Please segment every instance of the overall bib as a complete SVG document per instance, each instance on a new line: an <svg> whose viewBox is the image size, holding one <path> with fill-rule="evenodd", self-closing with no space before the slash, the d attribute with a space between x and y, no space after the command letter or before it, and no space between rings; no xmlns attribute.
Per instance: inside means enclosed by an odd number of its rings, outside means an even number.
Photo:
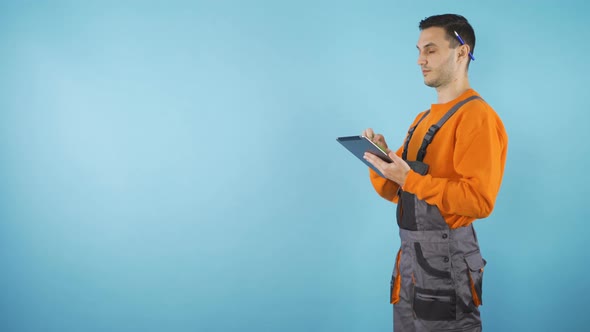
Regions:
<svg viewBox="0 0 590 332"><path fill-rule="evenodd" d="M481 331L481 321L478 307L482 302L482 287L483 269L486 263L481 255L475 231L472 224L452 230L445 221L437 207L419 199L414 195L400 189L398 193L397 218L401 241L391 281L391 302L394 306L394 332L424 331ZM423 175L428 174L428 165L423 162L426 150L437 132L452 115L464 104L480 97L472 96L456 104L435 124L430 127L423 140L416 159L408 161L407 156L408 145L415 129L430 111L425 113L415 126L410 129L405 141L402 157L415 172Z"/></svg>

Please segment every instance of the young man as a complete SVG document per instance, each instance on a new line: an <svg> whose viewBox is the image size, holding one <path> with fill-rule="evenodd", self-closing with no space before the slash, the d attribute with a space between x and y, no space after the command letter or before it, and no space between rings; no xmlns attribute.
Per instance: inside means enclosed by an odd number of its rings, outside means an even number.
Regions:
<svg viewBox="0 0 590 332"><path fill-rule="evenodd" d="M447 14L429 17L421 21L419 27L421 31L417 46L419 54L417 63L421 68L425 84L436 89L439 100L429 110L418 114L411 126L403 145L395 152L388 149L383 135L374 133L369 127L362 134L385 147L393 162L388 163L369 153L364 158L378 168L384 177L370 170L370 180L378 194L389 201L397 203L397 221L400 229L401 247L398 252L391 283L391 302L394 306L394 331L482 331L479 307L482 303L482 281L485 262L481 255L472 221L490 216L502 179L506 156L508 138L501 120L492 108L469 85L468 68L474 52L475 38L473 29L465 18L459 15Z"/></svg>

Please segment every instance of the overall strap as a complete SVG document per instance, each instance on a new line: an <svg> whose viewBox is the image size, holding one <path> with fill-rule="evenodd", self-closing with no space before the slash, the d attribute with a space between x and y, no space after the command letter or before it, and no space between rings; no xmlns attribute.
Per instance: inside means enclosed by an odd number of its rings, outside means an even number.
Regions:
<svg viewBox="0 0 590 332"><path fill-rule="evenodd" d="M402 153L402 158L403 160L407 160L407 152L409 143L413 135L414 131L416 128L420 123L430 112L430 110L427 110L414 126L410 128L406 137L406 139L404 143L404 147Z"/></svg>
<svg viewBox="0 0 590 332"><path fill-rule="evenodd" d="M472 96L459 102L452 107L437 123L432 125L428 130L423 139L422 144L418 151L416 160L422 162L425 156L427 148L440 128L444 125L447 120L456 113L456 111L469 101L482 98L478 96ZM405 147L404 153L406 149Z"/></svg>

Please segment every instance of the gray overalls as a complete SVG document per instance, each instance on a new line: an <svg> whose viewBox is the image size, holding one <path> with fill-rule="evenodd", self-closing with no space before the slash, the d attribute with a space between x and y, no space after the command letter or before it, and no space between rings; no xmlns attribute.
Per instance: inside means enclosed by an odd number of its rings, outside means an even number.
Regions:
<svg viewBox="0 0 590 332"><path fill-rule="evenodd" d="M400 189L398 193L397 220L400 230L401 246L391 279L391 303L394 303L394 332L423 331L481 331L481 321L478 307L481 303L483 268L487 262L481 256L475 231L472 225L450 230L437 207L419 199L414 195ZM428 165L423 162L426 150L437 132L450 117L464 104L479 97L472 96L456 104L435 124L430 127L423 140L415 161L408 161L407 156L408 145L415 129L429 112L425 113L415 126L410 129L405 141L402 158L407 161L413 170L423 175L428 174Z"/></svg>

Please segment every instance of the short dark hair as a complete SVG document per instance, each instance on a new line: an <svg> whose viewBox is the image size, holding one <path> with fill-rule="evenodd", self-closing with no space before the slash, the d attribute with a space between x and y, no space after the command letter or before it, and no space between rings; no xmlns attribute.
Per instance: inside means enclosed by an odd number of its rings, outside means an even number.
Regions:
<svg viewBox="0 0 590 332"><path fill-rule="evenodd" d="M449 41L452 48L455 48L461 44L453 32L456 31L461 37L466 44L470 46L470 51L473 55L476 41L474 30L465 17L455 14L443 14L441 15L436 15L428 17L420 21L419 28L421 31L431 27L438 27L443 28L446 32L446 36ZM470 61L468 58L468 65Z"/></svg>

